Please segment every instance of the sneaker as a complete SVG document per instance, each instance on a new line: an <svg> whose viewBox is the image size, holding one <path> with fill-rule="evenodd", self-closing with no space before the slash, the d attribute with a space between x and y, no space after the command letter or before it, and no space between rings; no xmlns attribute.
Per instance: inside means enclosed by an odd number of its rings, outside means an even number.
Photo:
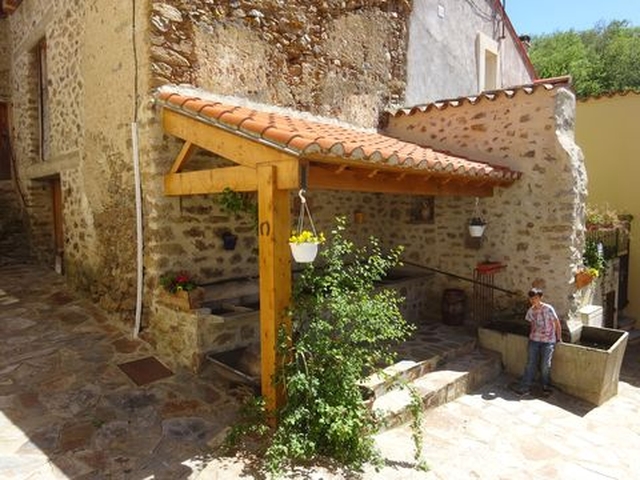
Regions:
<svg viewBox="0 0 640 480"><path fill-rule="evenodd" d="M523 387L518 384L513 384L509 385L509 387L513 392L520 396L528 395L531 391L527 388Z"/></svg>

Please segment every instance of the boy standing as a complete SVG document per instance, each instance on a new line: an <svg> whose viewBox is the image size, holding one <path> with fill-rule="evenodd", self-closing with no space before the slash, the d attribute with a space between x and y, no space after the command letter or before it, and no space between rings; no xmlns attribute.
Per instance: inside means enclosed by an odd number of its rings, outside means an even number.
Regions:
<svg viewBox="0 0 640 480"><path fill-rule="evenodd" d="M561 333L561 325L554 308L549 304L542 302L543 290L534 287L528 293L529 300L531 305L526 314L525 318L530 324L527 365L520 383L513 388L515 392L521 395L528 394L539 366L540 368L543 395L548 396L551 392L550 374L553 354L556 342L562 342Z"/></svg>

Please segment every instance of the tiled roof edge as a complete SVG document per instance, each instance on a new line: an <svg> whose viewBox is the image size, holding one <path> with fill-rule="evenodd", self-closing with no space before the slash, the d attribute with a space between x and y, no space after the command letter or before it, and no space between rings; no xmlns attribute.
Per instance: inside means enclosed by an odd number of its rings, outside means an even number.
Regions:
<svg viewBox="0 0 640 480"><path fill-rule="evenodd" d="M592 100L596 100L604 98L609 98L624 97L628 95L640 95L640 88L638 89L632 88L634 89L620 90L605 92L600 94L583 97L579 98L578 101L583 103Z"/></svg>
<svg viewBox="0 0 640 480"><path fill-rule="evenodd" d="M530 95L539 89L550 90L564 86L571 86L571 76L563 76L546 79L535 80L533 83L493 90L484 91L477 94L447 99L438 100L428 103L386 111L385 114L395 118L404 115L410 116L418 112L427 112L433 109L442 110L449 107L455 108L465 104L475 105L484 100L489 101L493 101L503 96L509 98L513 98L520 92Z"/></svg>
<svg viewBox="0 0 640 480"><path fill-rule="evenodd" d="M206 90L188 85L180 85L169 84L156 88L154 96L156 99L163 94L170 93L175 93L184 96L189 96L198 98L204 100L253 109L268 113L273 113L284 116L289 116L304 120L325 124L339 126L362 132L371 133L379 133L377 129L373 128L368 128L342 121L335 118L327 117L306 112L287 107L283 107L271 104L267 104L253 101L243 97L215 94Z"/></svg>

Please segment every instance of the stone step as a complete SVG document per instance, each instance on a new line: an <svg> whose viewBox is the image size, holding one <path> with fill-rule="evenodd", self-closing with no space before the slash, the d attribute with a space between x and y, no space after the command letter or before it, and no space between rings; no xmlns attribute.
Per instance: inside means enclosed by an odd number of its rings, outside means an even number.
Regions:
<svg viewBox="0 0 640 480"><path fill-rule="evenodd" d="M619 316L618 319L618 329L629 331L633 330L635 326L636 322L636 319L632 317L624 316Z"/></svg>
<svg viewBox="0 0 640 480"><path fill-rule="evenodd" d="M398 362L384 369L381 373L373 375L362 386L369 392L372 397L377 398L385 394L389 389L393 389L398 382L409 382L436 370L438 366L443 365L446 361L472 352L477 347L477 339L474 337L458 335L454 342L444 340L439 343L432 343L410 354L402 351L398 352ZM410 358L423 358L419 361Z"/></svg>
<svg viewBox="0 0 640 480"><path fill-rule="evenodd" d="M433 370L406 382L419 396L424 409L432 408L446 403L479 388L484 384L496 378L502 371L501 359L498 353L480 349L476 349L468 353L450 359L439 365ZM408 388L399 387L394 389L387 389L379 396L373 398L371 407L381 418L385 429L392 428L411 421L412 416L411 412L412 396Z"/></svg>
<svg viewBox="0 0 640 480"><path fill-rule="evenodd" d="M628 339L628 343L639 343L640 341L640 329L632 329L628 331L629 335Z"/></svg>

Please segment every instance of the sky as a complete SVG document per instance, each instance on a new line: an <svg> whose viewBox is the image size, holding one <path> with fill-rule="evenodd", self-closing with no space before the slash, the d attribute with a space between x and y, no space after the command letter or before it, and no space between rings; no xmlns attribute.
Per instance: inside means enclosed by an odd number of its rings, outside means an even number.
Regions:
<svg viewBox="0 0 640 480"><path fill-rule="evenodd" d="M535 35L546 34L573 29L578 31L593 28L597 22L604 20L605 24L612 20L630 20L631 26L640 27L640 0L506 0L506 11L518 35Z"/></svg>

